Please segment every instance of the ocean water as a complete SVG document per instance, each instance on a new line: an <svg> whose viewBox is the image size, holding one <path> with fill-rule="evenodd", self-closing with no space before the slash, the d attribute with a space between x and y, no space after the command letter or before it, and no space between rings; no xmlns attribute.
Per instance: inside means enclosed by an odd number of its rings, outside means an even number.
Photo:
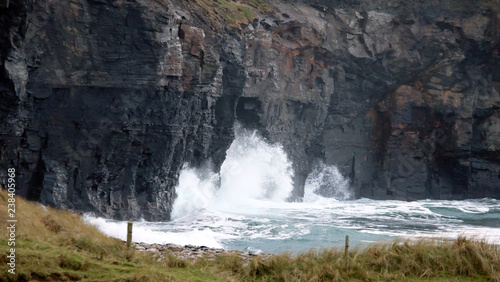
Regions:
<svg viewBox="0 0 500 282"><path fill-rule="evenodd" d="M226 158L219 173L214 173L207 164L206 168L196 169L186 166L182 169L176 190L177 198L174 204L171 222L153 222L139 221L134 223L133 242L187 244L245 251L279 253L287 251L297 253L313 249L343 246L346 234L350 236L351 246L361 246L374 242L392 240L396 238L409 239L427 238L450 239L462 235L484 239L493 244L500 244L500 200L486 198L460 201L426 200L411 202L362 199L353 200L348 181L340 174L336 167L319 164L306 180L305 195L302 202L286 202L292 190L292 164L279 144L268 144L254 132L237 128L235 140L227 152ZM83 218L108 235L125 240L126 236L126 222L104 219L87 214Z"/></svg>

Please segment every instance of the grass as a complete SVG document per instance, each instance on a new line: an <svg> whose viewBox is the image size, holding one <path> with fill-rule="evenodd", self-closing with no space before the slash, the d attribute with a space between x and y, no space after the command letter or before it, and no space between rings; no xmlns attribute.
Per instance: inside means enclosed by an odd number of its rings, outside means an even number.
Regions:
<svg viewBox="0 0 500 282"><path fill-rule="evenodd" d="M415 242L405 241L397 241L372 245L366 249L350 251L349 256L349 264L346 269L344 253L340 250L328 249L318 252L306 252L296 256L285 254L278 255L267 258L256 257L248 263L242 263L235 254L219 258L215 266L220 273L225 273L227 278L238 280L289 281L412 281L420 280L449 281L500 281L500 253L498 247L479 240L472 240L461 237L455 240L446 242L428 239Z"/></svg>
<svg viewBox="0 0 500 282"><path fill-rule="evenodd" d="M109 237L101 233L94 227L84 223L81 216L77 214L43 207L35 203L28 202L16 196L16 248L16 275L8 274L7 257L10 248L7 244L8 231L5 227L0 229L0 281L21 281L32 280L51 281L76 280L99 281L216 281L221 280L208 273L196 268L188 267L165 268L152 255L139 253L125 247L122 241ZM5 223L7 219L7 193L3 188L0 192L0 221Z"/></svg>
<svg viewBox="0 0 500 282"><path fill-rule="evenodd" d="M125 247L123 242L103 235L94 227L84 223L78 214L43 207L16 197L16 216L18 220L16 228L16 276L8 274L7 257L10 248L7 244L8 229L0 228L0 280L5 281L41 280L46 281L72 280L95 281L347 281L485 281L500 281L500 252L499 247L486 242L462 237L449 241L434 240L406 241L397 241L375 244L363 249L354 249L349 254L348 265L346 269L343 250L333 249L306 252L295 256L286 253L267 257L256 256L247 261L243 260L236 254L224 254L217 257L215 261L200 259L194 265L169 253L159 262L152 254L140 253ZM0 189L0 221L7 222L7 193Z"/></svg>
<svg viewBox="0 0 500 282"><path fill-rule="evenodd" d="M198 6L202 8L206 16L213 21L222 23L230 29L236 30L240 30L245 26L257 19L258 19L257 13L268 15L275 13L273 9L266 1L260 0L242 0L238 1L230 0L194 0L193 2Z"/></svg>

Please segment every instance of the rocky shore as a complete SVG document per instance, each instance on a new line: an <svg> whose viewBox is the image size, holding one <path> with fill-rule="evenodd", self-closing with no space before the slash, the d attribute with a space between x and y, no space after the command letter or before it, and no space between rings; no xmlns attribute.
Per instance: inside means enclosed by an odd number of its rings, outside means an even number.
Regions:
<svg viewBox="0 0 500 282"><path fill-rule="evenodd" d="M205 258L211 261L215 260L217 256L225 254L237 254L245 261L257 256L269 256L270 254L259 252L244 252L231 250L227 250L220 248L211 248L204 246L185 245L167 244L150 244L140 242L142 243L133 243L132 245L138 252L151 252L159 259L163 259L166 255L173 254L178 258L195 263L199 258Z"/></svg>

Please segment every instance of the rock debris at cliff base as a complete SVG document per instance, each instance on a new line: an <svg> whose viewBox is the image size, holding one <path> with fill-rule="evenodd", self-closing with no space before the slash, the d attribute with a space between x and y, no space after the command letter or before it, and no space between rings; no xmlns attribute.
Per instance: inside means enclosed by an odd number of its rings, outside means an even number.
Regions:
<svg viewBox="0 0 500 282"><path fill-rule="evenodd" d="M152 252L160 261L169 255L173 255L178 258L193 263L202 258L212 261L214 261L218 255L228 255L235 254L245 261L247 261L253 257L260 256L268 257L270 254L247 252L243 252L231 250L226 250L218 248L211 248L204 246L199 246L187 245L183 246L174 244L167 244L163 245L157 244L135 243L131 246L140 252Z"/></svg>

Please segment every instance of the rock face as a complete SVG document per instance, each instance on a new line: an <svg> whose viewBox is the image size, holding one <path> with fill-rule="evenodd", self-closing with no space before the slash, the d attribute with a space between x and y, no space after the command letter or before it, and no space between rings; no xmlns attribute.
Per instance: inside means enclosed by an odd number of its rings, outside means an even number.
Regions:
<svg viewBox="0 0 500 282"><path fill-rule="evenodd" d="M275 1L268 4L274 12L262 14L258 9L242 4L238 9L254 9L256 16L254 20L237 28L207 12L207 6L188 1L132 0L53 0L43 1L23 0L0 5L0 159L2 180L9 166L17 168L17 194L57 207L76 209L118 219L168 220L175 195L174 187L182 164L202 165L209 160L217 170L225 158L225 152L233 140L233 123L238 120L244 127L255 128L269 140L282 143L295 165L295 195L301 197L306 177L318 162L337 165L351 183L357 197L409 200L428 198L453 199L500 196L500 9L494 0L474 2L425 0L416 2L384 1Z"/></svg>

